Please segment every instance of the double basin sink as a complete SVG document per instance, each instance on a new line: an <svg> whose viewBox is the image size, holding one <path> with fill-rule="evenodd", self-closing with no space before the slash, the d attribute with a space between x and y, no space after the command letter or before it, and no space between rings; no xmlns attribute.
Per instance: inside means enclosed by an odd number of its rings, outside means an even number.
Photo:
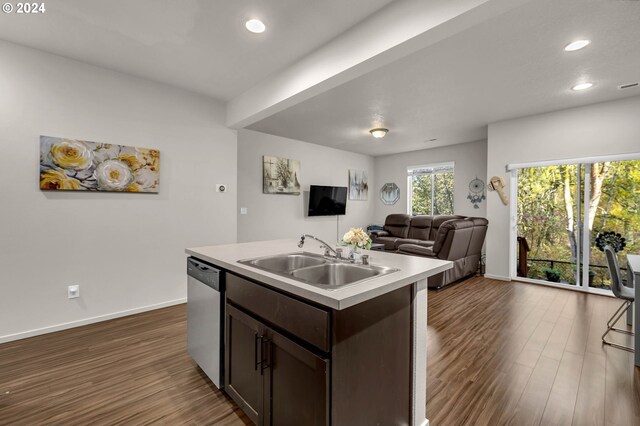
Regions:
<svg viewBox="0 0 640 426"><path fill-rule="evenodd" d="M398 271L397 269L381 266L355 264L329 258L316 254L304 252L283 254L239 261L240 263L303 282L312 285L327 289L334 289L363 281L368 279Z"/></svg>

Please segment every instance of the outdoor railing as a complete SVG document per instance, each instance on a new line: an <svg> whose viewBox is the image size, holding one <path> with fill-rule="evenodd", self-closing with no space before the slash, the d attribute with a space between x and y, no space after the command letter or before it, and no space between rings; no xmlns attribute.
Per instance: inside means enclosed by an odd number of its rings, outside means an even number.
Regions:
<svg viewBox="0 0 640 426"><path fill-rule="evenodd" d="M557 269L561 271L561 278L567 278L575 280L575 269L576 262L570 261L565 261L553 259L542 259L528 258L526 262L545 264L545 263L551 268ZM604 265L590 264L589 267L595 274L592 280L590 280L590 286L609 288L609 283L608 266ZM537 273L539 268L534 268L532 267L527 275L533 278L532 275L539 275L544 278L544 271L543 273L540 267L540 273ZM626 267L620 267L622 277L626 279ZM573 267L567 267L567 265L571 265Z"/></svg>

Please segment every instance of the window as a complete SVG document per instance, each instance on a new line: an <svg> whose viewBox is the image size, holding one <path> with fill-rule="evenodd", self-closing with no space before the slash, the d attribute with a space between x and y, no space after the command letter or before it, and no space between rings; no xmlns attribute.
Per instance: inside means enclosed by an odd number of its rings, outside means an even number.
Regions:
<svg viewBox="0 0 640 426"><path fill-rule="evenodd" d="M429 215L448 215L453 214L454 210L453 204L454 184L454 163L444 163L440 164L435 164L419 166L412 166L407 169L408 179L408 213L414 215L422 214Z"/></svg>

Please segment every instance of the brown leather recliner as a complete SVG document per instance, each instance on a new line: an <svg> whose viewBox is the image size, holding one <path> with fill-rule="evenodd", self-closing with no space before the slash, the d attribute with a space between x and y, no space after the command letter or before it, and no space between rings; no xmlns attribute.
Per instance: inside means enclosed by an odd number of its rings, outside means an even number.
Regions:
<svg viewBox="0 0 640 426"><path fill-rule="evenodd" d="M397 248L396 243L399 239L406 240L408 235L411 218L411 216L407 214L391 214L386 217L383 231L373 231L370 233L373 242L384 244L386 250L394 250Z"/></svg>
<svg viewBox="0 0 640 426"><path fill-rule="evenodd" d="M453 268L428 278L428 287L433 288L440 288L475 273L481 257L481 252L488 226L488 220L484 218L467 218L465 219L451 219L444 222L439 226L433 245L428 247L423 245L413 244L401 244L398 249L399 253L429 257L453 261Z"/></svg>

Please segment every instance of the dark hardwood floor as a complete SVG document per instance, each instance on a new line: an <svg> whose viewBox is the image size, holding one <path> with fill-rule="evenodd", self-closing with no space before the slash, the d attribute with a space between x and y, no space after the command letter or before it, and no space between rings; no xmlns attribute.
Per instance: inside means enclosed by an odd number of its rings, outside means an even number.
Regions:
<svg viewBox="0 0 640 426"><path fill-rule="evenodd" d="M242 425L251 423L233 402L215 387L196 366L186 351L186 304L0 345L0 425L139 425L148 424L171 425Z"/></svg>
<svg viewBox="0 0 640 426"><path fill-rule="evenodd" d="M428 314L428 391L427 414L432 426L457 425L640 425L640 374L633 364L633 353L602 346L600 338L606 327L606 321L622 302L617 299L529 284L503 282L481 278L475 278L453 287L429 293ZM620 343L631 344L630 338L621 335Z"/></svg>
<svg viewBox="0 0 640 426"><path fill-rule="evenodd" d="M640 372L634 368L632 353L600 345L600 340L607 318L620 303L615 299L520 283L507 283L481 278L474 278L453 287L429 293L428 314L429 335L427 413L431 426L462 425L640 425ZM215 388L197 368L186 352L186 310L184 304L174 307L0 345L0 425L127 425L150 424L173 425L244 425L250 423L233 402Z"/></svg>

